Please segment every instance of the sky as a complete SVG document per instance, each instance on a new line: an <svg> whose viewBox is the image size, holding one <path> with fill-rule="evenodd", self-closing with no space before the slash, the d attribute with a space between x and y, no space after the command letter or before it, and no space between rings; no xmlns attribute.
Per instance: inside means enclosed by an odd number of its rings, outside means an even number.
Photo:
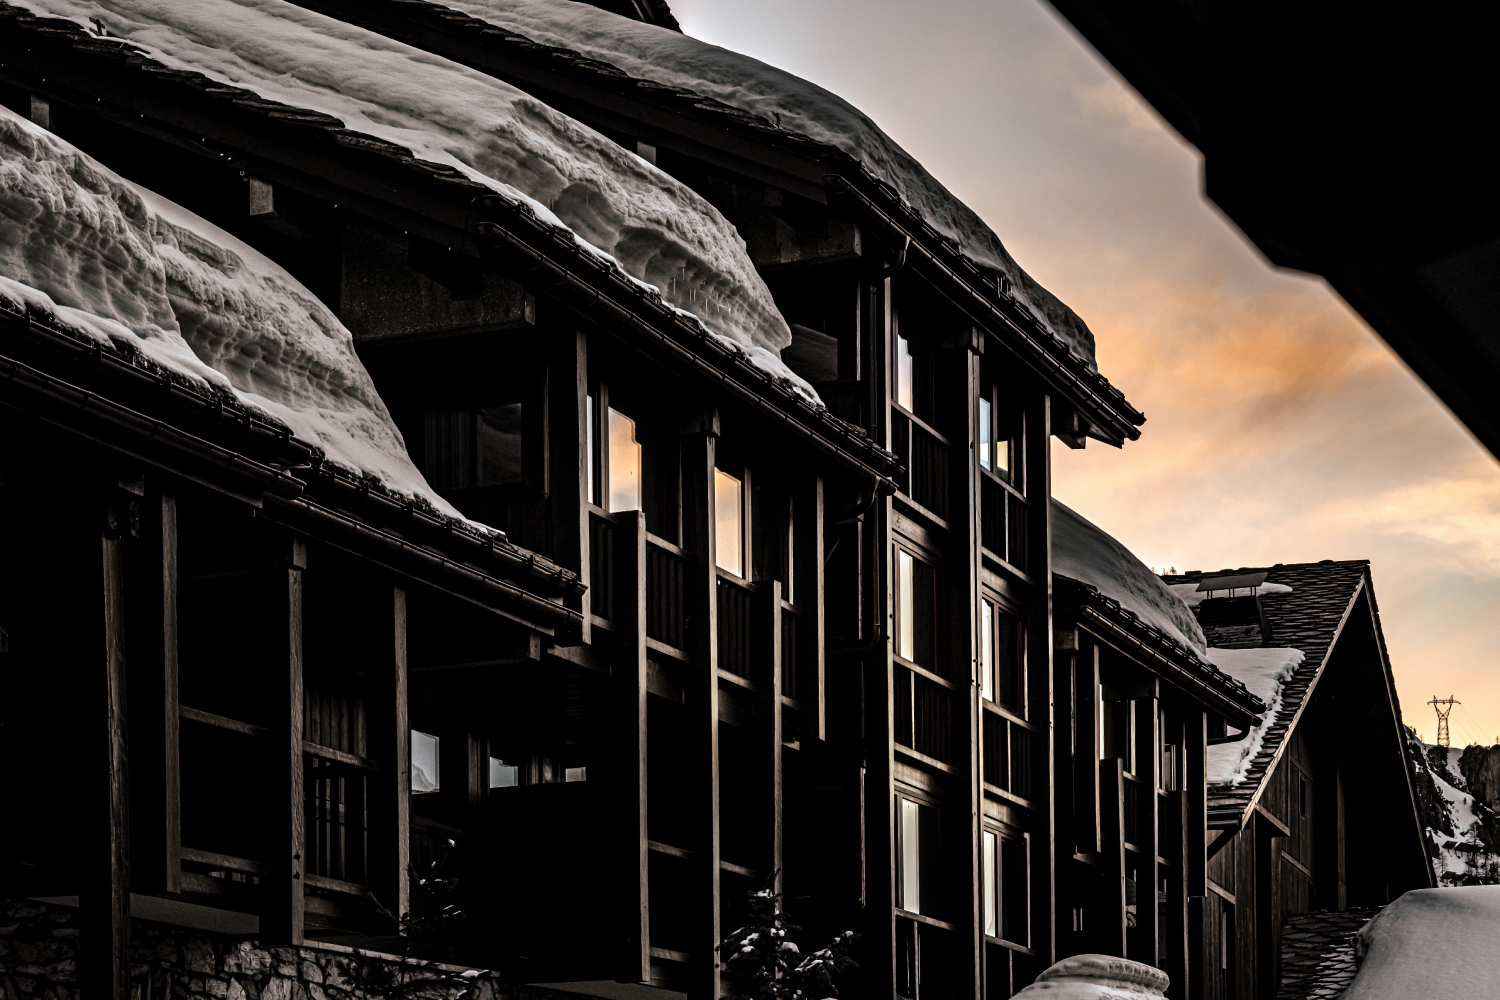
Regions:
<svg viewBox="0 0 1500 1000"><path fill-rule="evenodd" d="M1202 194L1201 158L1047 4L1030 0L670 0L687 34L760 58L818 83L856 104L990 224L1020 264L1084 318L1096 336L1100 369L1148 417L1141 439L1118 450L1096 443L1078 452L1054 442L1054 495L1121 540L1151 567L1204 570L1328 559L1368 559L1404 717L1430 743L1436 734L1432 697L1458 697L1450 719L1453 745L1500 739L1500 466L1321 279L1274 268Z"/></svg>

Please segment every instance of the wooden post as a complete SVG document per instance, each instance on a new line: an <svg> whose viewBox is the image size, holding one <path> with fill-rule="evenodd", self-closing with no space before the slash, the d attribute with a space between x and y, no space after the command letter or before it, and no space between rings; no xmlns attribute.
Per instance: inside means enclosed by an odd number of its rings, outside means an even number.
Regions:
<svg viewBox="0 0 1500 1000"><path fill-rule="evenodd" d="M1159 939L1163 929L1159 927L1157 889L1159 878L1158 857L1160 853L1160 797L1157 790L1161 783L1160 735L1161 723L1158 698L1152 697L1137 700L1137 713L1150 711L1150 727L1138 727L1137 773L1142 780L1138 817L1137 845L1143 854L1143 863L1136 875L1137 917L1137 940L1142 960L1154 965L1158 963L1160 955ZM1153 677L1152 686L1157 688L1158 682ZM1149 762L1144 768L1139 762Z"/></svg>
<svg viewBox="0 0 1500 1000"><path fill-rule="evenodd" d="M685 591L690 623L688 643L698 667L698 680L690 686L687 698L690 754L687 768L687 789L696 790L693 843L695 875L691 897L685 902L694 917L694 968L690 974L688 993L690 1000L718 1000L721 979L720 932L719 726L715 480L717 414L706 414L682 440L686 508L695 512L691 541L693 556Z"/></svg>
<svg viewBox="0 0 1500 1000"><path fill-rule="evenodd" d="M771 580L766 584L764 634L769 648L767 660L769 666L770 710L768 737L770 793L768 805L770 810L769 850L770 870L776 872L775 891L781 892L784 882L783 767L784 711L782 704L783 687L782 640L782 585L780 580Z"/></svg>
<svg viewBox="0 0 1500 1000"><path fill-rule="evenodd" d="M1182 713L1174 707L1167 713L1168 731L1163 740L1176 746L1173 771L1167 776L1170 790L1162 815L1163 823L1172 826L1169 850L1161 853L1170 860L1174 870L1168 902L1168 921L1163 933L1167 935L1169 962L1165 969L1171 978L1171 996L1176 1000L1184 1000L1189 996L1192 947L1189 936L1197 926L1192 920L1187 876L1192 850L1203 850L1203 836L1191 828L1186 795L1186 759L1184 748L1192 730L1184 724Z"/></svg>
<svg viewBox="0 0 1500 1000"><path fill-rule="evenodd" d="M1196 705L1185 708L1183 751L1183 782L1182 786L1184 859L1183 880L1188 901L1188 930L1187 985L1184 995L1195 1000L1207 997L1208 971L1205 967L1204 935L1211 931L1203 924L1209 908L1205 905L1207 892L1207 780L1206 776L1207 714Z"/></svg>
<svg viewBox="0 0 1500 1000"><path fill-rule="evenodd" d="M407 594L405 588L387 583L376 587L369 627L377 638L373 646L367 716L369 753L380 769L368 779L369 851L369 887L379 901L397 915L410 910L408 868L410 853L410 728L408 701Z"/></svg>
<svg viewBox="0 0 1500 1000"><path fill-rule="evenodd" d="M1110 758L1098 762L1101 827L1101 869L1100 914L1102 926L1094 937L1096 949L1101 953L1123 957L1127 955L1124 827L1124 761L1120 758Z"/></svg>
<svg viewBox="0 0 1500 1000"><path fill-rule="evenodd" d="M587 492L588 466L586 399L588 392L588 345L586 333L572 330L559 334L554 364L557 372L550 400L553 429L550 442L553 449L552 467L557 473L549 499L553 520L553 558L559 565L577 571L586 582L589 563L589 526L585 503L591 500ZM586 592L579 597L567 597L568 605L582 611L581 643L591 642L590 595Z"/></svg>
<svg viewBox="0 0 1500 1000"><path fill-rule="evenodd" d="M1080 634L1080 648L1076 657L1075 689L1074 693L1077 717L1077 746L1074 757L1074 826L1077 852L1093 855L1101 850L1100 793L1098 763L1102 749L1099 745L1099 698L1100 684L1098 643Z"/></svg>
<svg viewBox="0 0 1500 1000"><path fill-rule="evenodd" d="M811 719L803 721L799 727L799 739L805 734L820 741L827 739L826 666L825 631L824 484L821 476L813 475L795 500L794 534L795 546L794 571L797 575L796 603L805 613L798 625L798 690L786 693L802 702ZM804 635L802 630L811 627L811 636Z"/></svg>
<svg viewBox="0 0 1500 1000"><path fill-rule="evenodd" d="M1033 945L1045 965L1055 962L1057 945L1058 822L1052 805L1059 797L1056 776L1066 757L1058 753L1056 734L1060 728L1055 716L1051 501L1051 398L1046 392L1036 392L1027 402L1024 423L1025 490L1028 501L1028 572L1034 582L1033 596L1028 609L1027 640L1029 720L1038 726L1041 735L1033 761L1034 798L1042 804L1031 839Z"/></svg>
<svg viewBox="0 0 1500 1000"><path fill-rule="evenodd" d="M130 901L127 715L125 538L135 530L137 497L112 487L105 497L100 556L100 629L102 670L95 674L99 687L89 700L99 712L87 742L103 753L96 757L102 782L92 785L100 793L89 809L98 820L94 836L84 840L94 845L82 867L86 873L80 893L79 989L106 1000L127 1000L129 994Z"/></svg>
<svg viewBox="0 0 1500 1000"><path fill-rule="evenodd" d="M650 984L650 918L647 772L648 758L647 700L648 696L646 523L643 511L621 513L615 541L615 564L617 579L615 594L615 620L620 628L620 643L616 661L622 745L635 751L621 754L618 774L614 776L620 804L622 870L622 914L627 944L620 979Z"/></svg>
<svg viewBox="0 0 1500 1000"><path fill-rule="evenodd" d="M303 943L304 918L305 824L303 737L303 574L306 567L307 541L293 535L277 540L283 561L270 573L269 626L274 637L268 650L269 679L273 689L269 763L273 796L270 801L272 838L268 860L271 869L263 884L264 909L261 918L261 940L268 944L299 946Z"/></svg>

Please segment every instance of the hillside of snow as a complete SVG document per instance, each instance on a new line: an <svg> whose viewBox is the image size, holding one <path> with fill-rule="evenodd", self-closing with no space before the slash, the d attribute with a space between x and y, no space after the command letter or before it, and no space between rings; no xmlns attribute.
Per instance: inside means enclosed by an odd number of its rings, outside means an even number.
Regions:
<svg viewBox="0 0 1500 1000"><path fill-rule="evenodd" d="M550 223L571 230L581 250L618 265L628 277L658 290L665 302L698 318L711 333L743 350L754 364L817 401L816 392L782 363L779 352L791 342L790 331L748 256L742 237L716 209L681 182L586 126L498 79L394 40L277 0L16 0L38 14L69 19L94 32L96 18L112 37L122 38L166 66L200 73L219 83L246 89L265 99L331 115L353 131L381 138L411 151L419 159L450 166ZM604 15L617 26L636 23L613 15Z"/></svg>
<svg viewBox="0 0 1500 1000"><path fill-rule="evenodd" d="M1483 886L1411 890L1388 905L1358 932L1356 948L1360 969L1341 1000L1409 1000L1413 998L1475 998L1496 996L1500 973L1500 886Z"/></svg>
<svg viewBox="0 0 1500 1000"><path fill-rule="evenodd" d="M401 436L355 352L352 336L323 304L284 269L239 240L179 206L124 179L63 140L0 105L0 293L11 305L124 355L143 358L207 389L231 392L242 403L286 424L297 437L323 450L328 462L374 477L395 493L425 500L446 514L458 514L427 485L409 458Z"/></svg>
<svg viewBox="0 0 1500 1000"><path fill-rule="evenodd" d="M806 80L755 59L661 27L627 19L589 5L568 0L443 0L444 5L544 45L567 49L616 68L631 77L710 98L815 141L838 148L860 162L877 179L893 188L903 201L936 230L953 241L981 268L1009 279L1013 292L1092 369L1097 371L1093 334L1080 318L1018 266L991 228L863 113L842 98Z"/></svg>
<svg viewBox="0 0 1500 1000"><path fill-rule="evenodd" d="M1239 784L1246 780L1248 768L1260 750L1266 733L1275 723L1283 708L1283 690L1285 683L1306 657L1302 650L1287 647L1231 649L1212 647L1206 652L1211 663L1244 683L1249 691L1261 699L1269 708L1243 740L1208 747L1206 762L1207 781L1211 784Z"/></svg>
<svg viewBox="0 0 1500 1000"><path fill-rule="evenodd" d="M1465 748L1428 746L1407 730L1407 753L1416 792L1424 817L1429 851L1439 885L1500 885L1500 857L1495 853L1500 844L1500 818L1494 789L1486 779L1495 762L1500 762L1500 747L1469 746Z"/></svg>

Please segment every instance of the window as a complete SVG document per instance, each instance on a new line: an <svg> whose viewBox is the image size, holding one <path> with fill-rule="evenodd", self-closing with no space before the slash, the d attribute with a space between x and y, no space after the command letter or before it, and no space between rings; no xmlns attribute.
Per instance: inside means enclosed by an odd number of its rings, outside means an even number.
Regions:
<svg viewBox="0 0 1500 1000"><path fill-rule="evenodd" d="M1027 835L1013 831L984 830L982 834L982 894L984 934L1029 947L1029 864Z"/></svg>
<svg viewBox="0 0 1500 1000"><path fill-rule="evenodd" d="M1307 802L1308 798L1307 789L1307 782L1305 778L1299 775L1298 781L1299 787L1299 816L1306 817L1307 813Z"/></svg>
<svg viewBox="0 0 1500 1000"><path fill-rule="evenodd" d="M564 769L564 782L581 782L587 780L586 767L582 766L578 767L568 767Z"/></svg>
<svg viewBox="0 0 1500 1000"><path fill-rule="evenodd" d="M596 450L595 435L594 396L591 394L585 396L586 473L587 487L586 498L588 502L597 504L596 479L595 471L598 466L599 457Z"/></svg>
<svg viewBox="0 0 1500 1000"><path fill-rule="evenodd" d="M994 461L993 432L991 409L991 404L988 398L980 397L978 411L979 439L978 453L981 467L986 470L993 470Z"/></svg>
<svg viewBox="0 0 1500 1000"><path fill-rule="evenodd" d="M439 756L440 740L438 736L411 730L411 789L413 794L433 793L440 790Z"/></svg>
<svg viewBox="0 0 1500 1000"><path fill-rule="evenodd" d="M1020 620L988 600L981 602L981 644L980 649L981 693L985 699L994 702L1023 717L1026 693L1024 634Z"/></svg>
<svg viewBox="0 0 1500 1000"><path fill-rule="evenodd" d="M742 484L740 479L716 468L715 473L715 551L717 567L739 576L743 576L743 533Z"/></svg>
<svg viewBox="0 0 1500 1000"><path fill-rule="evenodd" d="M936 590L934 567L909 553L898 549L896 555L896 637L896 654L904 659L930 669L936 665Z"/></svg>
<svg viewBox="0 0 1500 1000"><path fill-rule="evenodd" d="M903 909L913 913L933 915L938 884L937 855L939 840L937 826L939 812L934 808L900 796L899 856L900 860L898 905Z"/></svg>
<svg viewBox="0 0 1500 1000"><path fill-rule="evenodd" d="M983 600L981 610L981 631L980 654L981 689L982 698L995 702L994 666L995 656L995 641L994 628L995 608L991 602Z"/></svg>
<svg viewBox="0 0 1500 1000"><path fill-rule="evenodd" d="M998 879L999 837L997 833L987 830L982 833L982 890L984 934L993 937L999 937L999 892Z"/></svg>
<svg viewBox="0 0 1500 1000"><path fill-rule="evenodd" d="M635 421L611 407L608 411L608 446L609 498L607 509L613 512L635 511L641 509L641 447L637 440Z"/></svg>
<svg viewBox="0 0 1500 1000"><path fill-rule="evenodd" d="M897 334L896 339L895 363L896 403L906 409L914 412L915 404L915 385L913 361L909 340Z"/></svg>
<svg viewBox="0 0 1500 1000"><path fill-rule="evenodd" d="M492 789L504 787L516 787L519 783L519 766L506 764L501 760L494 757L488 757L489 775L488 787Z"/></svg>
<svg viewBox="0 0 1500 1000"><path fill-rule="evenodd" d="M1022 489L1019 444L1023 422L1022 415L1006 403L998 390L992 387L981 394L978 401L979 457L981 467L1015 486L1018 490Z"/></svg>
<svg viewBox="0 0 1500 1000"><path fill-rule="evenodd" d="M508 403L467 410L430 411L424 415L425 461L427 478L434 489L444 492L496 486L518 485L524 482L522 403Z"/></svg>

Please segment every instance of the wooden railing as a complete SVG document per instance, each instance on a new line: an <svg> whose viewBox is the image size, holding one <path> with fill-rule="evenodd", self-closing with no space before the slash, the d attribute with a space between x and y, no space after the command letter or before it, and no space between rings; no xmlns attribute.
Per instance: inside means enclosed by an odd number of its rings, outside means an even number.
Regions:
<svg viewBox="0 0 1500 1000"><path fill-rule="evenodd" d="M646 616L648 637L675 649L683 649L686 645L686 622L685 583L688 560L681 551L658 539L648 537L646 548Z"/></svg>
<svg viewBox="0 0 1500 1000"><path fill-rule="evenodd" d="M899 481L902 492L941 519L948 519L949 464L952 446L946 439L917 419L899 411L892 411L892 448L904 467Z"/></svg>
<svg viewBox="0 0 1500 1000"><path fill-rule="evenodd" d="M1035 734L1025 725L987 709L983 713L983 776L985 783L1023 799L1032 799L1032 757Z"/></svg>
<svg viewBox="0 0 1500 1000"><path fill-rule="evenodd" d="M590 551L590 577L588 582L590 597L590 614L610 622L615 618L614 544L615 526L608 516L596 511L589 512Z"/></svg>
<svg viewBox="0 0 1500 1000"><path fill-rule="evenodd" d="M894 668L895 742L909 748L922 755L946 764L952 762L952 694L945 686L934 679L898 663Z"/></svg>
<svg viewBox="0 0 1500 1000"><path fill-rule="evenodd" d="M1126 842L1133 845L1140 845L1142 841L1141 815L1142 811L1142 782L1127 773L1124 777L1123 792L1123 835Z"/></svg>
<svg viewBox="0 0 1500 1000"><path fill-rule="evenodd" d="M986 473L981 473L981 539L983 547L999 558L1025 572L1028 564L1027 541L1027 529L1028 511L1026 501L994 477Z"/></svg>
<svg viewBox="0 0 1500 1000"><path fill-rule="evenodd" d="M760 679L754 677L755 596L745 585L721 575L717 584L718 667L735 675L749 679Z"/></svg>
<svg viewBox="0 0 1500 1000"><path fill-rule="evenodd" d="M955 1000L965 994L963 972L966 955L972 965L970 946L956 931L934 920L905 915L896 917L897 971L896 995L911 1000Z"/></svg>

